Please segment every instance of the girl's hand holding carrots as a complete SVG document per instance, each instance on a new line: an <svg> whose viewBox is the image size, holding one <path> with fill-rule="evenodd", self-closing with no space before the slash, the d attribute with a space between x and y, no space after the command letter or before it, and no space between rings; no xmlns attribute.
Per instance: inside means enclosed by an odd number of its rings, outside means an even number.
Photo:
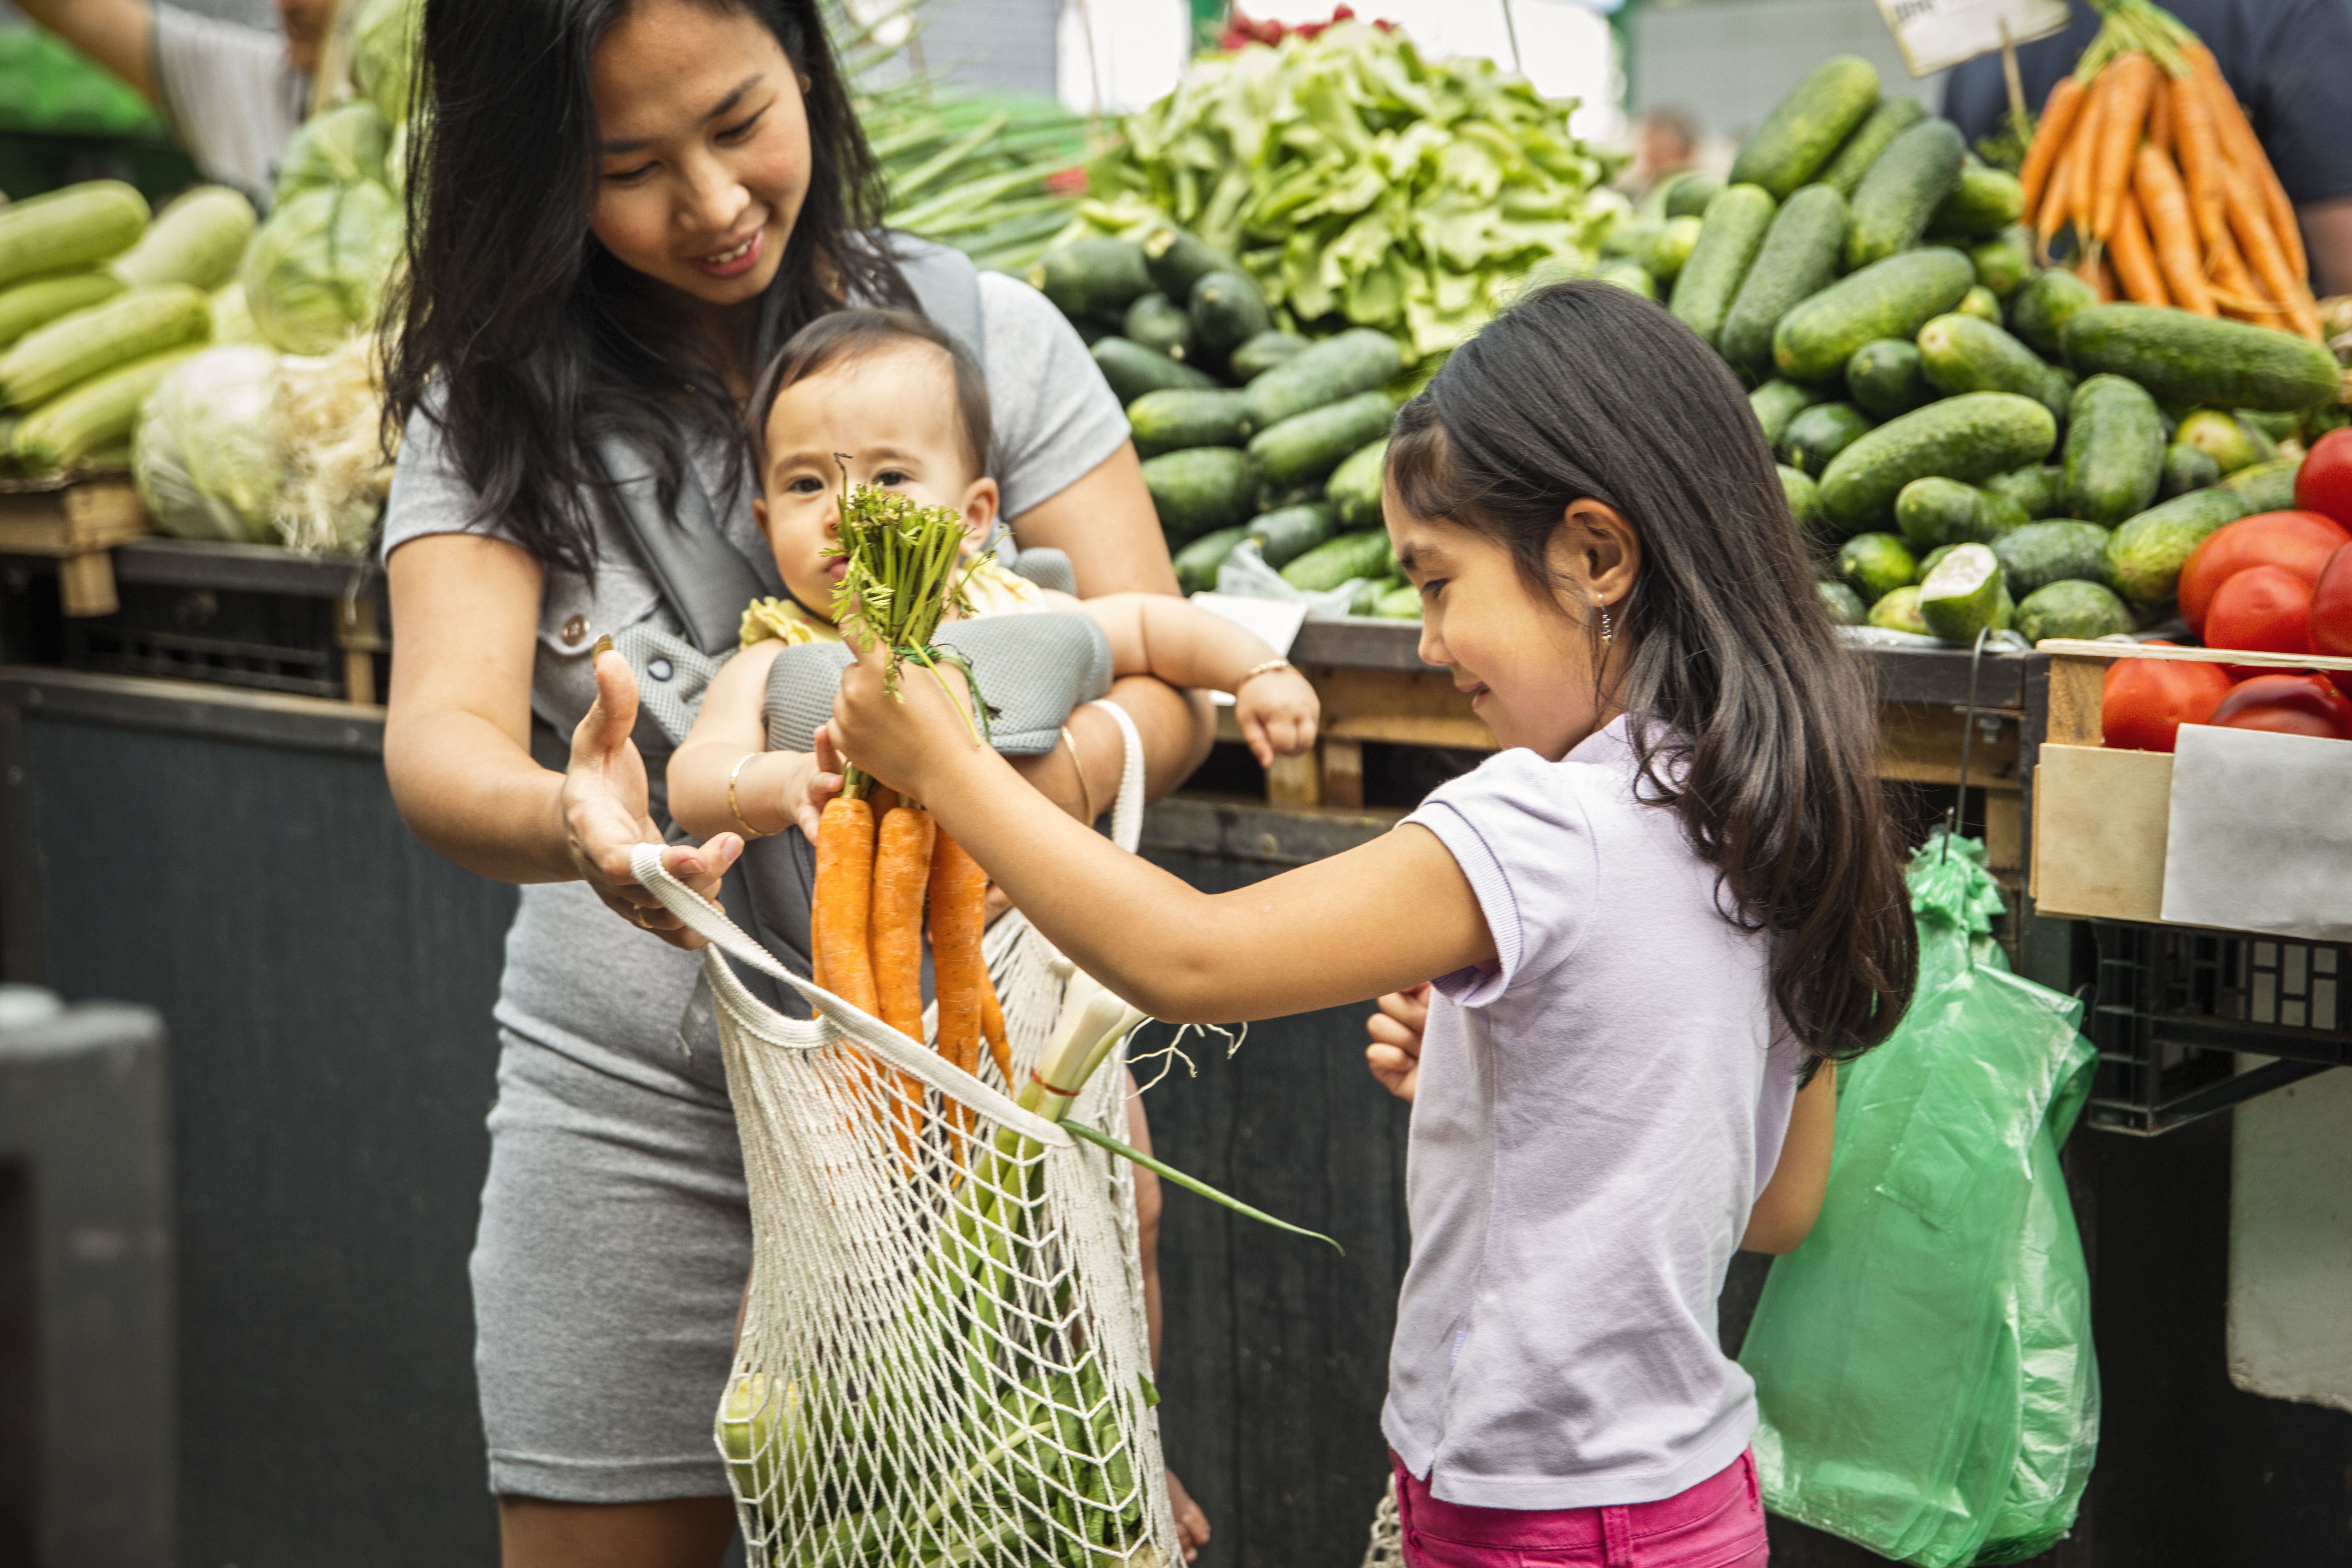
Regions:
<svg viewBox="0 0 2352 1568"><path fill-rule="evenodd" d="M856 649L856 662L845 668L825 742L821 742L820 763L828 755L854 763L907 798L929 801L934 780L957 763L996 754L975 742L964 682L949 669L944 680L910 661L900 668L895 694L885 689L886 655L878 646Z"/></svg>
<svg viewBox="0 0 2352 1568"><path fill-rule="evenodd" d="M1391 1094L1410 1103L1415 1097L1422 1044L1428 1019L1430 985L1426 983L1401 991L1379 997L1379 1012L1367 1017L1367 1028L1372 1043L1366 1047L1367 1067L1374 1078Z"/></svg>

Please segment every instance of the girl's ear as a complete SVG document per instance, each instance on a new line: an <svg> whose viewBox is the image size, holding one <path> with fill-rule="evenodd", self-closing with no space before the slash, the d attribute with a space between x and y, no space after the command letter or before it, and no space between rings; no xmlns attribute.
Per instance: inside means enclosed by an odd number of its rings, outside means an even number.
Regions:
<svg viewBox="0 0 2352 1568"><path fill-rule="evenodd" d="M997 515L1001 494L992 478L983 477L975 480L967 490L962 504L963 520L971 548L976 551L985 544Z"/></svg>
<svg viewBox="0 0 2352 1568"><path fill-rule="evenodd" d="M1559 543L1572 580L1580 580L1583 599L1614 605L1631 592L1640 571L1642 546L1639 532L1619 510L1597 500L1588 499L1572 503L1564 513Z"/></svg>
<svg viewBox="0 0 2352 1568"><path fill-rule="evenodd" d="M764 496L753 498L751 505L756 525L762 538L768 537L769 522L769 510Z"/></svg>

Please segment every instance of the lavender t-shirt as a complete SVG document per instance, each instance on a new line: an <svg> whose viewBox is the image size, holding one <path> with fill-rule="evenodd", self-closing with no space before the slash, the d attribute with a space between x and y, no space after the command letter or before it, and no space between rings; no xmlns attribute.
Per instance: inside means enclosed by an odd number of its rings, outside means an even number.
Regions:
<svg viewBox="0 0 2352 1568"><path fill-rule="evenodd" d="M1758 1425L1752 1382L1717 1346L1716 1303L1755 1195L1778 1163L1801 1056L1770 1002L1768 944L1717 912L1715 872L1694 854L1675 812L1634 799L1635 757L1622 717L1554 763L1528 750L1509 750L1436 790L1409 819L1437 835L1468 878L1497 945L1498 963L1436 980L1412 1117L1407 1184L1413 1250L1400 1304L1382 1427L1391 1445L1440 1500L1475 1506L1549 1510L1637 1503L1673 1496L1736 1461Z"/></svg>

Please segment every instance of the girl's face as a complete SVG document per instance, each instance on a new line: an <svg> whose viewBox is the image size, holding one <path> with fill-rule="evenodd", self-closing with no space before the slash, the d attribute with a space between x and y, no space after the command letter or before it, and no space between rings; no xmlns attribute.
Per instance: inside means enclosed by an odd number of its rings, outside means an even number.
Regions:
<svg viewBox="0 0 2352 1568"><path fill-rule="evenodd" d="M698 302L722 308L754 300L773 279L809 187L813 156L797 73L772 33L745 9L716 9L687 0L636 0L599 41L592 59L591 80L600 145L590 227L600 242L625 265Z"/></svg>
<svg viewBox="0 0 2352 1568"><path fill-rule="evenodd" d="M1605 674L1612 689L1622 658L1612 646L1603 650L1607 669L1595 671L1591 630L1595 593L1614 605L1629 588L1637 562L1630 529L1604 528L1599 539L1573 510L1552 536L1549 564L1558 587L1550 594L1529 587L1507 546L1480 532L1447 521L1413 517L1391 490L1383 500L1388 532L1406 577L1423 591L1423 628L1418 652L1424 662L1445 667L1504 748L1525 747L1556 762L1616 715L1596 674Z"/></svg>

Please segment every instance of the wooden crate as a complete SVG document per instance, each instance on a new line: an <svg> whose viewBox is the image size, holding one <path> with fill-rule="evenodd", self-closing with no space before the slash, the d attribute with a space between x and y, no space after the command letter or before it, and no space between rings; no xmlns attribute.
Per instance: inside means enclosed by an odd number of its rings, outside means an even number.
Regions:
<svg viewBox="0 0 2352 1568"><path fill-rule="evenodd" d="M127 473L109 472L0 481L0 553L57 558L64 614L77 618L114 614L120 604L110 552L115 545L155 532Z"/></svg>

